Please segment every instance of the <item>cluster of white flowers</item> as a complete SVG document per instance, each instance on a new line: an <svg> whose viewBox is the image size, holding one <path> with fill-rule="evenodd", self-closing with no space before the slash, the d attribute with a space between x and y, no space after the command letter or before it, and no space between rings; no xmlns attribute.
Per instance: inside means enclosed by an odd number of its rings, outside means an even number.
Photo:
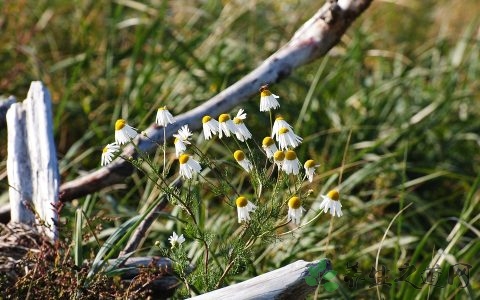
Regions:
<svg viewBox="0 0 480 300"><path fill-rule="evenodd" d="M283 117L277 116L271 129L271 134L263 139L262 148L268 160L281 171L288 175L299 176L302 165L294 149L301 145L303 138L294 133L294 128ZM240 109L232 120L229 114L225 113L219 115L217 120L207 115L202 118L203 136L206 141L218 136L221 140L224 137L234 137L241 143L253 138L245 123L247 115L244 110ZM183 125L174 136L175 153L180 165L179 175L186 179L191 179L202 171L200 163L187 153L187 146L191 144L192 133L187 125ZM119 154L120 146L130 142L138 136L138 130L128 125L124 119L118 119L115 124L115 142L105 146L102 153L101 162L102 167L108 164ZM329 211L332 216L342 216L341 205L339 201L339 191L331 190L325 195L321 195L323 200L320 207L325 213ZM269 112L280 107L279 97L268 90L268 85L263 85L260 90L260 112ZM302 206L302 199L295 194L288 201L287 221L300 225L302 216L305 210ZM238 223L251 221L250 214L258 207L243 196L239 196L236 200ZM243 150L237 150L232 154L235 160L243 170L249 173L255 171L255 165ZM166 107L162 107L157 110L156 124L165 128L176 121ZM315 170L320 166L311 159L304 163L304 179L312 183L315 175ZM173 248L185 241L183 235L179 236L174 232L170 239Z"/></svg>
<svg viewBox="0 0 480 300"><path fill-rule="evenodd" d="M237 114L235 118L232 120L229 114L224 113L218 117L218 121L207 115L202 118L203 131L205 140L209 140L218 133L219 138L223 138L223 136L229 137L234 134L238 140L242 142L252 138L252 135L244 123L247 115L242 108L240 109Z"/></svg>

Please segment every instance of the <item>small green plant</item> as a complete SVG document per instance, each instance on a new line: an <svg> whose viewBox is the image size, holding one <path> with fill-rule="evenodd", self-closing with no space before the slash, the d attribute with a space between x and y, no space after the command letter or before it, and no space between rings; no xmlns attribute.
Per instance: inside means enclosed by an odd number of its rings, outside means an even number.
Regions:
<svg viewBox="0 0 480 300"><path fill-rule="evenodd" d="M202 117L203 133L193 143L194 133L184 124L174 135L175 157L178 162L178 170L167 149L167 139L157 146L164 152L156 160L137 148L138 158L124 157L145 175L168 200L172 206L180 209L177 215L179 236L175 231L170 238L171 250L163 253L172 258L179 278L183 281L188 295L195 291L205 292L218 288L227 283L231 276L250 266L254 249L285 238L312 222L301 220L306 212L305 205L318 200L317 209L310 220L316 220L321 213L329 212L333 216L342 217L339 191L334 189L314 200L312 186L318 165L311 158L302 165L296 153L296 148L302 144L303 139L294 132L293 127L282 116L277 116L273 122L272 111L280 107L278 96L270 92L265 84L260 90L260 112L268 112L271 121L262 143L258 143L246 125L248 116L241 108L233 119L228 113L219 114L218 119L207 116ZM143 219L143 214L124 223L109 239L100 250L89 273L90 277L101 271L106 258L110 258L118 247L113 245L120 244ZM101 165L107 165L119 155L122 145L131 143L140 134L122 118L115 123L115 142L108 144L102 152ZM202 250L194 271L190 274L187 270L190 260L182 245L194 243ZM177 121L164 105L157 110L156 124L163 128L165 137L166 128ZM221 160L201 146L219 140L230 155L230 160ZM214 228L207 217L224 206L229 207L231 212L223 216L221 228ZM172 188L170 183L181 178L183 186ZM202 195L208 195L221 201L214 205ZM150 211L156 205L152 203L146 211ZM143 137L151 140L144 131ZM331 272L324 276L332 276Z"/></svg>
<svg viewBox="0 0 480 300"><path fill-rule="evenodd" d="M322 285L322 279L326 281L323 285L327 292L331 292L335 291L339 287L337 283L332 281L338 273L333 270L329 270L325 272L327 266L327 262L324 258L323 260L319 261L317 265L313 266L308 269L309 275L305 277L305 281L308 285L313 287Z"/></svg>

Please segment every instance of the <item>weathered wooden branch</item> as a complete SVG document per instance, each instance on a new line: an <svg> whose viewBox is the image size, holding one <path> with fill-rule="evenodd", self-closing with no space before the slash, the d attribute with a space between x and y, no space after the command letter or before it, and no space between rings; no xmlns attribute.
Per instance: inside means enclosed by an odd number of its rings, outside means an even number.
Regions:
<svg viewBox="0 0 480 300"><path fill-rule="evenodd" d="M350 25L361 13L367 9L372 0L341 0L338 5L335 1L330 1L323 5L314 16L303 25L286 45L273 54L254 70L239 81L206 102L192 110L176 117L177 123L167 127L166 134L168 138L183 125L188 123L192 130L199 129L201 125L201 119L205 114L214 117L229 110L257 93L260 86L266 83L275 83L290 75L293 70L307 63L324 55L339 42L342 35ZM60 188L60 201L68 201L95 192L103 188L122 181L133 172L132 166L127 162L119 158L109 165L84 176L63 184ZM146 131L149 138L139 137L136 141L139 150L146 152L152 152L158 147L152 140L162 144L164 139L163 128L158 128L154 123ZM124 156L136 156L134 146L124 148Z"/></svg>
<svg viewBox="0 0 480 300"><path fill-rule="evenodd" d="M9 182L9 194L11 209L11 222L16 222L31 225L36 221L38 229L46 234L53 242L57 237L56 223L58 219L57 211L59 180L59 175L53 133L53 121L50 95L46 87L39 81L33 81L31 85L26 98L22 103L13 103L7 113L8 146L7 170Z"/></svg>
<svg viewBox="0 0 480 300"><path fill-rule="evenodd" d="M244 300L249 299L263 299L267 300L274 299L278 300L283 299L304 299L317 288L310 286L306 283L305 278L308 274L308 269L318 264L318 262L308 262L301 260L281 268L236 284L220 289L191 298L196 300L209 299L240 299ZM325 270L322 274L332 269L331 263L327 259L327 266Z"/></svg>

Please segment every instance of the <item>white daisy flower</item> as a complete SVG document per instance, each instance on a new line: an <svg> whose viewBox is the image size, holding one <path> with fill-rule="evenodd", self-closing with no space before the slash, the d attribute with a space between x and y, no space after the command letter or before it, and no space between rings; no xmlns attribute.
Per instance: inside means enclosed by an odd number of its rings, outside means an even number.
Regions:
<svg viewBox="0 0 480 300"><path fill-rule="evenodd" d="M295 148L299 145L300 145L303 139L295 134L294 134L292 130L285 127L283 127L278 130L277 140L279 144L280 149L287 150L289 146L290 147Z"/></svg>
<svg viewBox="0 0 480 300"><path fill-rule="evenodd" d="M219 136L221 139L224 133L226 137L230 137L231 133L235 133L236 131L236 127L235 125L228 114L221 114L218 121L219 123Z"/></svg>
<svg viewBox="0 0 480 300"><path fill-rule="evenodd" d="M179 247L185 240L185 239L182 233L179 237L176 233L177 232L173 232L172 235L173 236L170 236L168 240L169 240L172 249L176 246L178 245Z"/></svg>
<svg viewBox="0 0 480 300"><path fill-rule="evenodd" d="M162 106L164 107L161 107L157 110L156 121L157 124L164 127L167 127L168 124L172 124L176 121L172 114L169 112L166 106Z"/></svg>
<svg viewBox="0 0 480 300"><path fill-rule="evenodd" d="M256 206L249 201L245 198L245 197L241 196L236 199L237 212L238 216L238 223L240 223L243 221L248 221L251 219L249 215L249 213L255 210Z"/></svg>
<svg viewBox="0 0 480 300"><path fill-rule="evenodd" d="M198 173L201 171L201 167L199 163L188 155L189 154L181 154L179 158L180 165L180 169L179 171L181 176L185 178L192 179L194 173Z"/></svg>
<svg viewBox="0 0 480 300"><path fill-rule="evenodd" d="M191 143L187 141L183 141L183 140L176 137L174 141L176 157L178 158L180 155L186 151L186 143L190 144Z"/></svg>
<svg viewBox="0 0 480 300"><path fill-rule="evenodd" d="M234 157L241 167L243 168L248 172L250 172L252 170L253 166L250 160L248 160L245 156L244 152L240 150L236 150L234 153Z"/></svg>
<svg viewBox="0 0 480 300"><path fill-rule="evenodd" d="M293 127L287 122L285 121L283 117L279 116L275 119L272 129L272 132L271 137L274 139L278 132L281 128L287 128L293 131Z"/></svg>
<svg viewBox="0 0 480 300"><path fill-rule="evenodd" d="M177 134L174 134L173 136L182 140L186 144L190 144L190 142L188 142L193 134L190 130L189 131L188 125L184 125L178 130Z"/></svg>
<svg viewBox="0 0 480 300"><path fill-rule="evenodd" d="M274 141L271 137L265 137L262 142L262 147L266 153L267 157L268 158L272 158L276 151L278 151L278 149Z"/></svg>
<svg viewBox="0 0 480 300"><path fill-rule="evenodd" d="M304 165L305 171L305 177L307 177L309 181L309 182L313 182L313 178L315 174L315 169L321 165L316 165L314 160L307 160Z"/></svg>
<svg viewBox="0 0 480 300"><path fill-rule="evenodd" d="M205 139L208 140L219 131L219 125L218 121L214 119L209 116L205 116L202 118L203 130Z"/></svg>
<svg viewBox="0 0 480 300"><path fill-rule="evenodd" d="M320 205L320 211L322 208L325 214L329 209L332 216L338 215L336 216L340 218L343 214L341 209L342 207L341 203L339 201L339 194L338 190L333 190L329 191L326 196L322 195L321 196L323 200Z"/></svg>
<svg viewBox="0 0 480 300"><path fill-rule="evenodd" d="M252 135L243 122L243 121L246 117L246 112L245 114L243 109L240 109L237 114L233 121L236 127L235 134L238 140L242 141L242 142L252 137Z"/></svg>
<svg viewBox="0 0 480 300"><path fill-rule="evenodd" d="M285 160L285 153L282 151L279 150L275 152L273 156L274 160L274 162L277 166L280 170L281 169L283 164Z"/></svg>
<svg viewBox="0 0 480 300"><path fill-rule="evenodd" d="M101 157L101 166L104 166L108 164L112 161L116 154L120 149L119 145L115 142L113 143L107 144L103 149Z"/></svg>
<svg viewBox="0 0 480 300"><path fill-rule="evenodd" d="M288 150L285 154L285 159L282 165L282 170L286 172L286 174L291 174L298 175L301 166L300 162L297 157L296 153L292 150Z"/></svg>
<svg viewBox="0 0 480 300"><path fill-rule="evenodd" d="M181 154L186 150L186 146L187 144L191 144L189 140L193 133L189 130L188 125L184 125L178 130L177 134L172 135L175 137L174 143L177 158Z"/></svg>
<svg viewBox="0 0 480 300"><path fill-rule="evenodd" d="M260 110L261 112L266 111L270 111L271 109L275 109L281 106L277 100L280 97L276 95L271 93L268 89L268 85L265 85L260 88L260 97L261 95L260 102Z"/></svg>
<svg viewBox="0 0 480 300"><path fill-rule="evenodd" d="M118 119L115 124L115 140L118 145L122 145L128 143L138 135L137 131L132 127L128 125L124 119Z"/></svg>
<svg viewBox="0 0 480 300"><path fill-rule="evenodd" d="M301 201L299 197L295 196L294 196L289 199L288 204L289 208L287 217L287 221L293 220L293 224L300 225L301 219L304 209L301 205Z"/></svg>

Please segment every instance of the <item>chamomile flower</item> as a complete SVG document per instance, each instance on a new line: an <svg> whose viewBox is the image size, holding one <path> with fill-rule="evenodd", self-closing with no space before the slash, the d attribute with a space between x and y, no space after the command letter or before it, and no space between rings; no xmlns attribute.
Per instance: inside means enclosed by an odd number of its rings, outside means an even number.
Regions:
<svg viewBox="0 0 480 300"><path fill-rule="evenodd" d="M273 139L277 135L279 130L282 128L287 128L293 131L293 127L287 122L285 121L283 117L279 116L275 119L272 129L272 133L271 136Z"/></svg>
<svg viewBox="0 0 480 300"><path fill-rule="evenodd" d="M178 131L178 133L173 135L175 138L174 142L176 155L178 158L180 154L181 154L186 150L186 146L187 144L191 144L189 140L193 133L189 130L188 125L183 125Z"/></svg>
<svg viewBox="0 0 480 300"><path fill-rule="evenodd" d="M201 171L201 167L199 163L188 155L189 154L182 154L179 156L180 168L179 172L181 176L185 178L191 179L193 178L193 174L198 173Z"/></svg>
<svg viewBox="0 0 480 300"><path fill-rule="evenodd" d="M246 117L246 112L245 114L243 109L240 109L237 114L233 121L236 127L235 134L238 140L242 141L242 142L252 137L252 135L243 122L243 121Z"/></svg>
<svg viewBox="0 0 480 300"><path fill-rule="evenodd" d="M128 143L138 135L137 131L132 127L128 125L124 119L118 119L115 124L115 140L118 145L122 145Z"/></svg>
<svg viewBox="0 0 480 300"><path fill-rule="evenodd" d="M277 166L280 170L281 169L283 164L285 160L285 153L282 151L278 150L273 154L274 162Z"/></svg>
<svg viewBox="0 0 480 300"><path fill-rule="evenodd" d="M280 97L276 95L271 93L268 89L268 85L265 85L260 88L260 110L261 112L266 111L270 111L271 109L275 109L281 106L277 100Z"/></svg>
<svg viewBox="0 0 480 300"><path fill-rule="evenodd" d="M224 133L228 138L231 134L236 132L236 127L235 125L228 114L221 114L218 121L219 123L219 136L221 139Z"/></svg>
<svg viewBox="0 0 480 300"><path fill-rule="evenodd" d="M293 223L298 225L300 224L304 209L301 205L301 201L299 197L295 196L294 196L289 199L288 204L289 209L288 210L287 221L293 220Z"/></svg>
<svg viewBox="0 0 480 300"><path fill-rule="evenodd" d="M104 166L108 164L112 161L116 154L120 149L120 148L116 142L108 144L103 148L103 149L101 157L101 166Z"/></svg>
<svg viewBox="0 0 480 300"><path fill-rule="evenodd" d="M292 150L287 150L285 154L285 159L282 165L282 170L286 172L286 174L292 174L297 175L299 172L301 164L300 163L295 152Z"/></svg>
<svg viewBox="0 0 480 300"><path fill-rule="evenodd" d="M277 140L279 144L280 149L286 150L290 147L295 148L299 145L300 145L303 139L295 134L291 129L284 127L283 127L278 130L277 135Z"/></svg>
<svg viewBox="0 0 480 300"><path fill-rule="evenodd" d="M185 239L182 233L179 237L175 231L174 233L173 231L172 236L170 236L168 240L169 240L172 249L176 246L178 245L179 247L185 240Z"/></svg>
<svg viewBox="0 0 480 300"><path fill-rule="evenodd" d="M188 127L188 125L184 125L178 130L177 134L174 134L173 136L180 139L186 143L186 144L190 144L190 142L188 142L193 134Z"/></svg>
<svg viewBox="0 0 480 300"><path fill-rule="evenodd" d="M219 131L219 122L216 120L207 115L202 118L203 130L205 139L208 140Z"/></svg>
<svg viewBox="0 0 480 300"><path fill-rule="evenodd" d="M305 171L305 177L307 177L309 181L309 182L313 182L313 178L315 174L315 168L319 167L320 165L315 164L315 161L313 160L307 160L304 165Z"/></svg>
<svg viewBox="0 0 480 300"><path fill-rule="evenodd" d="M267 157L268 158L272 158L275 152L279 150L278 149L274 141L271 137L265 137L262 142L262 147L266 153Z"/></svg>
<svg viewBox="0 0 480 300"><path fill-rule="evenodd" d="M246 197L241 196L236 199L237 212L238 216L238 223L240 223L243 221L248 221L251 219L249 213L255 210L256 206L245 198Z"/></svg>
<svg viewBox="0 0 480 300"><path fill-rule="evenodd" d="M162 106L164 107L161 107L157 110L156 121L157 124L164 127L167 127L168 124L173 124L175 121L174 117L172 115L168 110L166 106Z"/></svg>
<svg viewBox="0 0 480 300"><path fill-rule="evenodd" d="M178 158L180 155L186 151L186 143L190 144L190 142L186 141L183 140L177 137L176 137L174 141L176 157Z"/></svg>
<svg viewBox="0 0 480 300"><path fill-rule="evenodd" d="M236 150L234 153L234 157L237 162L238 162L240 166L248 172L250 172L251 171L253 167L251 161L247 159L244 152L240 150Z"/></svg>
<svg viewBox="0 0 480 300"><path fill-rule="evenodd" d="M341 217L343 215L342 210L341 211L342 206L339 201L339 194L338 190L335 189L328 192L327 195L321 195L321 196L323 200L320 205L319 210L323 209L324 213L325 213L329 210L330 210L330 214L333 216L337 215L337 217Z"/></svg>

